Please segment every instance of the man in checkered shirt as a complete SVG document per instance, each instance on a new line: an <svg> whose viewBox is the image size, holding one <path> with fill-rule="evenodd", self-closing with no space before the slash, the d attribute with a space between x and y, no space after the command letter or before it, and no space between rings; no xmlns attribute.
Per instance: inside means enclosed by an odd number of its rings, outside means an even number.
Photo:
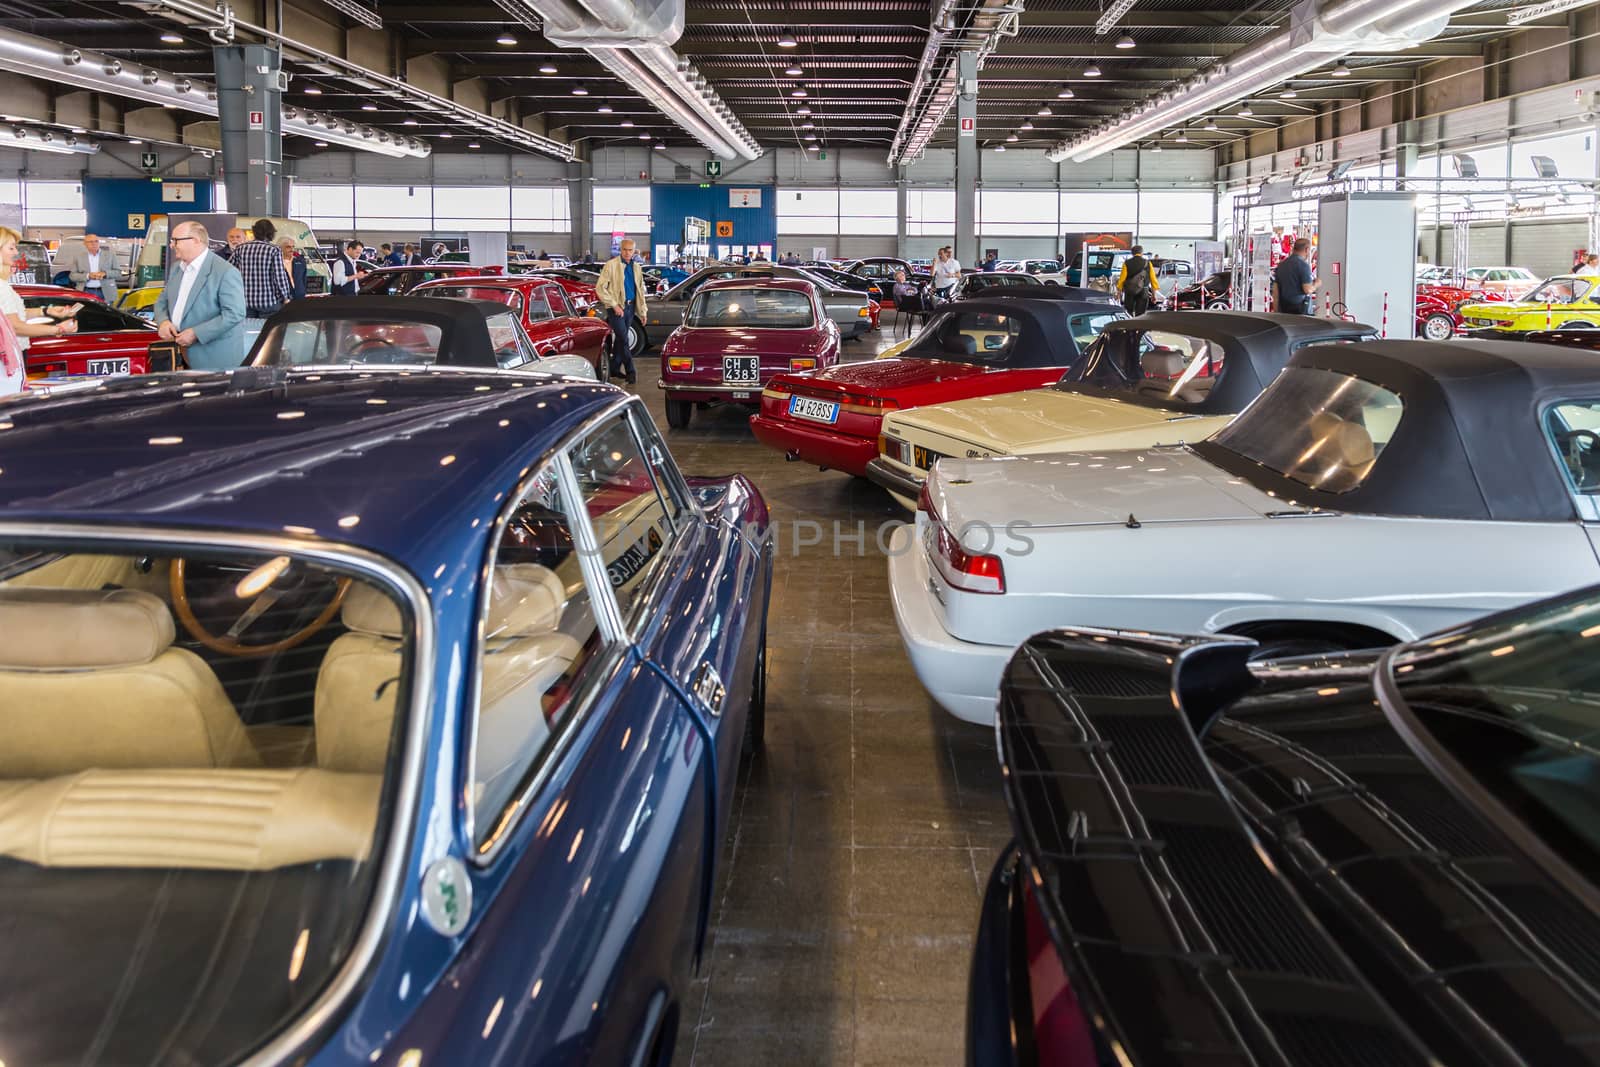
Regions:
<svg viewBox="0 0 1600 1067"><path fill-rule="evenodd" d="M240 271L246 301L245 338L247 350L261 330L265 320L292 298L291 281L284 266L282 253L275 243L275 227L269 219L259 219L252 227L253 239L235 247L230 263Z"/></svg>

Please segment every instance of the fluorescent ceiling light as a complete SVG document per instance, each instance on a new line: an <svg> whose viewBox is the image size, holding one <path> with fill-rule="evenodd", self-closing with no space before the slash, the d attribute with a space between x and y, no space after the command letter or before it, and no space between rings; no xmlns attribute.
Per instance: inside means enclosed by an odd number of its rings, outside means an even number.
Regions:
<svg viewBox="0 0 1600 1067"><path fill-rule="evenodd" d="M801 125L801 130L811 130L815 128L815 124L810 122L806 122Z"/></svg>
<svg viewBox="0 0 1600 1067"><path fill-rule="evenodd" d="M379 109L375 104L367 103L362 105L361 106L361 110L368 112L375 112Z"/></svg>
<svg viewBox="0 0 1600 1067"><path fill-rule="evenodd" d="M418 121L412 118L408 118L403 121L403 125L410 126L418 126Z"/></svg>
<svg viewBox="0 0 1600 1067"><path fill-rule="evenodd" d="M323 148L328 147L328 142L319 140L313 142L314 147Z"/></svg>
<svg viewBox="0 0 1600 1067"><path fill-rule="evenodd" d="M643 140L650 140L652 137L652 135L646 132L638 134L638 139Z"/></svg>
<svg viewBox="0 0 1600 1067"><path fill-rule="evenodd" d="M797 87L792 90L790 94L792 98L806 98L808 94L805 87Z"/></svg>

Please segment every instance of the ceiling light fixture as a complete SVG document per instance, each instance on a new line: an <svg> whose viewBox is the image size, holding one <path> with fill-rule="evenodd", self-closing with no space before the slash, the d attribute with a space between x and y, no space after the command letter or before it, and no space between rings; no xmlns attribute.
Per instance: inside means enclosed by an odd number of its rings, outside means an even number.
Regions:
<svg viewBox="0 0 1600 1067"><path fill-rule="evenodd" d="M817 140L817 136L813 133L808 133L804 135L803 139L807 141L813 141Z"/></svg>
<svg viewBox="0 0 1600 1067"><path fill-rule="evenodd" d="M571 90L571 94L577 96L585 96L589 95L589 90L583 84L579 83L574 85Z"/></svg>
<svg viewBox="0 0 1600 1067"><path fill-rule="evenodd" d="M496 43L503 46L513 46L517 44L517 40L513 35L508 32L501 32L496 39Z"/></svg>
<svg viewBox="0 0 1600 1067"><path fill-rule="evenodd" d="M482 146L478 142L474 141L468 143L466 147L469 149L478 149Z"/></svg>
<svg viewBox="0 0 1600 1067"><path fill-rule="evenodd" d="M1182 144L1187 143L1188 139L1186 133L1183 129L1180 129L1174 139L1176 143Z"/></svg>
<svg viewBox="0 0 1600 1067"><path fill-rule="evenodd" d="M1347 78L1351 76L1351 70L1345 63L1341 62L1335 66L1331 72L1331 76L1335 78Z"/></svg>
<svg viewBox="0 0 1600 1067"><path fill-rule="evenodd" d="M614 109L606 102L602 101L597 109L597 113L604 114L612 114Z"/></svg>
<svg viewBox="0 0 1600 1067"><path fill-rule="evenodd" d="M1018 135L1014 133L1008 135L1005 139L1007 143L1017 143L1020 139Z"/></svg>
<svg viewBox="0 0 1600 1067"><path fill-rule="evenodd" d="M806 106L802 106L796 109L796 114L802 116L811 115L813 110Z"/></svg>
<svg viewBox="0 0 1600 1067"><path fill-rule="evenodd" d="M1237 114L1241 117L1245 117L1247 118L1253 116L1254 112L1248 104L1244 104L1239 110Z"/></svg>
<svg viewBox="0 0 1600 1067"><path fill-rule="evenodd" d="M778 47L790 49L798 47L798 42L792 34L788 31L784 31L780 36L777 42Z"/></svg>
<svg viewBox="0 0 1600 1067"><path fill-rule="evenodd" d="M59 139L53 131L0 126L0 145L55 154L70 154L91 155L99 152L99 146L95 142L82 140L74 136Z"/></svg>
<svg viewBox="0 0 1600 1067"><path fill-rule="evenodd" d="M803 69L797 64L792 64L786 68L784 73L788 76L797 77L803 75Z"/></svg>
<svg viewBox="0 0 1600 1067"><path fill-rule="evenodd" d="M801 130L811 130L815 128L815 124L810 122L806 122L801 125Z"/></svg>
<svg viewBox="0 0 1600 1067"><path fill-rule="evenodd" d="M1115 43L1115 47L1119 49L1126 50L1132 49L1136 47L1136 42L1129 33L1124 32Z"/></svg>
<svg viewBox="0 0 1600 1067"><path fill-rule="evenodd" d="M1218 124L1214 118L1208 118L1205 124L1204 129L1208 131L1214 131L1218 130Z"/></svg>
<svg viewBox="0 0 1600 1067"><path fill-rule="evenodd" d="M1285 89L1279 93L1279 99L1294 99L1298 96L1296 90L1291 87Z"/></svg>
<svg viewBox="0 0 1600 1067"><path fill-rule="evenodd" d="M1072 99L1075 95L1074 90L1069 86L1063 85L1058 94L1058 99Z"/></svg>
<svg viewBox="0 0 1600 1067"><path fill-rule="evenodd" d="M650 140L653 136L647 132L643 132L638 135L638 139L643 140Z"/></svg>
<svg viewBox="0 0 1600 1067"><path fill-rule="evenodd" d="M314 147L323 148L328 147L328 142L319 140L314 142Z"/></svg>
<svg viewBox="0 0 1600 1067"><path fill-rule="evenodd" d="M440 139L452 139L454 135L448 131L444 131L439 134Z"/></svg>
<svg viewBox="0 0 1600 1067"><path fill-rule="evenodd" d="M1053 110L1047 105L1045 105L1040 107L1036 113L1039 116L1048 117L1053 115Z"/></svg>
<svg viewBox="0 0 1600 1067"><path fill-rule="evenodd" d="M417 120L410 118L406 118L402 124L406 126L417 126L418 124Z"/></svg>
<svg viewBox="0 0 1600 1067"><path fill-rule="evenodd" d="M539 73L548 75L552 75L558 73L558 68L552 63L545 61L538 68Z"/></svg>
<svg viewBox="0 0 1600 1067"><path fill-rule="evenodd" d="M361 104L361 110L367 112L376 112L378 109L377 105L369 103Z"/></svg>
<svg viewBox="0 0 1600 1067"><path fill-rule="evenodd" d="M1092 62L1083 70L1083 76L1087 78L1098 78L1102 76L1101 70L1096 63Z"/></svg>
<svg viewBox="0 0 1600 1067"><path fill-rule="evenodd" d="M619 125L624 128L630 128L635 125L633 120L624 118Z"/></svg>
<svg viewBox="0 0 1600 1067"><path fill-rule="evenodd" d="M654 151L665 151L666 147L663 142L656 142L654 146Z"/></svg>
<svg viewBox="0 0 1600 1067"><path fill-rule="evenodd" d="M1021 125L1021 130L1033 130L1035 127L1031 120L1025 120Z"/></svg>
<svg viewBox="0 0 1600 1067"><path fill-rule="evenodd" d="M161 42L169 44L180 44L184 43L184 38L179 34L172 32L167 32L160 35Z"/></svg>
<svg viewBox="0 0 1600 1067"><path fill-rule="evenodd" d="M807 90L802 86L797 86L791 91L790 96L794 98L806 98L808 95Z"/></svg>
<svg viewBox="0 0 1600 1067"><path fill-rule="evenodd" d="M806 144L806 150L809 151L814 152L818 150L818 145L814 143Z"/></svg>
<svg viewBox="0 0 1600 1067"><path fill-rule="evenodd" d="M1160 142L1156 141L1151 151L1154 153L1159 153L1163 151L1162 146Z"/></svg>
<svg viewBox="0 0 1600 1067"><path fill-rule="evenodd" d="M1004 143L995 145L994 151L999 152L1006 152L1006 147Z"/></svg>
<svg viewBox="0 0 1600 1067"><path fill-rule="evenodd" d="M304 91L308 95L322 95L323 90L316 86L307 86Z"/></svg>

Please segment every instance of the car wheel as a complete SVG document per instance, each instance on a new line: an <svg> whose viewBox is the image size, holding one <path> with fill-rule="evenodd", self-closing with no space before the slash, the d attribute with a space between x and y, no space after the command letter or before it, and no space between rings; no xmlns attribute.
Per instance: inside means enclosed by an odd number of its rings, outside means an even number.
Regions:
<svg viewBox="0 0 1600 1067"><path fill-rule="evenodd" d="M673 399L669 397L665 402L666 415L669 426L674 429L684 429L688 427L692 418L693 408L693 402Z"/></svg>
<svg viewBox="0 0 1600 1067"><path fill-rule="evenodd" d="M1420 333L1425 339L1437 341L1448 339L1455 335L1455 324L1452 316L1443 312L1436 312L1425 318Z"/></svg>
<svg viewBox="0 0 1600 1067"><path fill-rule="evenodd" d="M648 338L643 326L637 319L636 317L630 320L628 331L628 341L632 357L636 359L642 355L648 344Z"/></svg>
<svg viewBox="0 0 1600 1067"><path fill-rule="evenodd" d="M754 672L750 702L742 745L743 755L752 756L764 746L766 690L766 635L763 630L760 640Z"/></svg>
<svg viewBox="0 0 1600 1067"><path fill-rule="evenodd" d="M1225 299L1213 299L1204 305L1206 310L1231 310L1231 304Z"/></svg>
<svg viewBox="0 0 1600 1067"><path fill-rule="evenodd" d="M1595 329L1593 325L1584 321L1571 321L1562 323L1557 327L1560 329Z"/></svg>

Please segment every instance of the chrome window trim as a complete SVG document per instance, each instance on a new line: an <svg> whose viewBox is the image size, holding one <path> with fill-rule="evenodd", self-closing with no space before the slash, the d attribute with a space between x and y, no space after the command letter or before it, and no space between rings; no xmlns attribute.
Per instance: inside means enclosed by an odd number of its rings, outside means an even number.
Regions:
<svg viewBox="0 0 1600 1067"><path fill-rule="evenodd" d="M489 531L489 547L478 569L478 584L482 594L470 656L472 666L464 712L469 716L463 777L456 786L463 799L476 780L478 735L481 716L481 663L489 607L488 590L491 573L507 524L529 489L551 463L557 464L557 478L564 497L578 502L580 509L572 530L580 558L580 568L591 591L597 626L606 642L605 652L596 660L606 668L596 676L607 677L617 665L615 661L629 645L613 593L601 568L602 595L596 597L593 590L599 550L566 454L571 445L591 433L594 428L638 399L624 395L605 407L525 466ZM474 803L462 803L466 851L474 867L484 870L493 864L559 760L566 753L578 731L565 727L554 743L543 751L526 782L513 794L502 814L503 829L484 848L477 843L478 813ZM573 725L587 712L596 690L591 688L575 703L566 721Z"/></svg>
<svg viewBox="0 0 1600 1067"><path fill-rule="evenodd" d="M332 1024L352 997L358 995L382 945L405 881L411 842L414 838L426 731L431 718L432 679L435 656L435 637L431 602L420 582L399 564L373 552L346 544L287 536L236 531L203 531L159 526L0 521L0 538L32 543L44 539L102 546L166 544L304 556L336 564L353 572L371 577L407 598L412 617L411 711L403 739L395 805L386 838L381 842L382 860L373 889L372 900L344 962L312 1003L255 1052L240 1061L240 1067L264 1067L282 1063L332 1031Z"/></svg>

